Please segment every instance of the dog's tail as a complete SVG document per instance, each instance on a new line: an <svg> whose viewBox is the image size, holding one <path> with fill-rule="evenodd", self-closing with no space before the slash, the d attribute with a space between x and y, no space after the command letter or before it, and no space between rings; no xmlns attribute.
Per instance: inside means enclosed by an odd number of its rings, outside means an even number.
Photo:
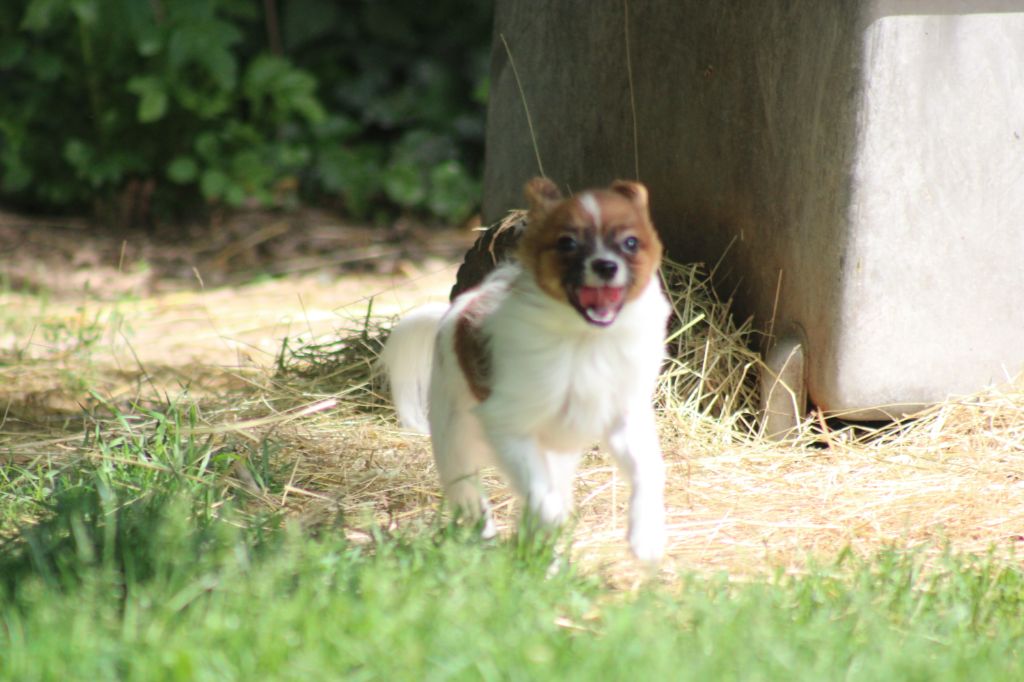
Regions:
<svg viewBox="0 0 1024 682"><path fill-rule="evenodd" d="M435 341L440 321L447 310L447 304L427 304L412 311L394 327L381 353L380 360L387 374L390 385L392 399L402 425L407 428L425 434L429 433L428 408L428 396Z"/></svg>

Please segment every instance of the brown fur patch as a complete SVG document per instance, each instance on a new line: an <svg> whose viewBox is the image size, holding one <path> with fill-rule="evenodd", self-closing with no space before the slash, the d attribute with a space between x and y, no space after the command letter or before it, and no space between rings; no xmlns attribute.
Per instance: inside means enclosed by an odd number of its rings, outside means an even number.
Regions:
<svg viewBox="0 0 1024 682"><path fill-rule="evenodd" d="M476 289L467 291L464 295L474 297L461 312L454 331L454 350L461 370L473 395L481 402L491 394L492 364L490 347L487 337L482 328L484 321L494 310L501 299L497 292L490 293Z"/></svg>
<svg viewBox="0 0 1024 682"><path fill-rule="evenodd" d="M460 367L474 396L480 401L485 400L490 394L491 390L490 386L491 364L485 340L478 327L468 317L462 317L457 321L454 337L454 344Z"/></svg>

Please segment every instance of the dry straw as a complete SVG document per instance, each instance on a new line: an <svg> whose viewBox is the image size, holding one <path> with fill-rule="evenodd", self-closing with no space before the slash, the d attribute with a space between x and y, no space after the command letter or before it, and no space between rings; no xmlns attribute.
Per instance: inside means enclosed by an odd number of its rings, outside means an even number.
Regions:
<svg viewBox="0 0 1024 682"><path fill-rule="evenodd" d="M887 547L915 547L925 552L991 552L1011 562L1024 537L1024 383L1019 379L969 397L953 398L904 421L880 426L845 424L811 413L785 444L760 437L757 418L759 361L752 325L732 319L728 303L715 296L703 267L668 262L662 270L675 314L667 336L670 355L657 390L660 434L668 468L669 555L663 571L723 569L735 577L775 571L801 572L810 560L831 561L848 549L864 556ZM372 309L336 339L285 346L274 374L241 377L251 387L245 399L226 412L230 419L207 413L207 419L259 442L274 439L288 480L277 503L311 524L336 523L355 540L368 538L371 528L434 523L442 507L427 438L399 430L374 373L376 355L393 319L373 316ZM624 540L628 489L607 458L595 450L585 455L577 485L578 514L572 529L573 554L582 565L602 572L613 583L627 585L643 577L629 557ZM484 478L505 533L514 528L515 503L492 471ZM538 164L541 156L517 71L516 78ZM339 402L330 409L311 409L332 398ZM401 300L401 287L387 293ZM624 23L629 68L628 23ZM513 52L501 37L511 64Z"/></svg>
<svg viewBox="0 0 1024 682"><path fill-rule="evenodd" d="M939 404L909 420L880 426L847 424L810 414L792 441L780 444L759 437L756 421L758 356L749 349L756 341L750 325L733 321L727 303L714 296L702 266L667 263L663 271L675 314L668 335L671 354L658 389L659 426L668 469L669 556L663 571L724 569L737 576L781 570L801 572L810 558L829 562L847 548L865 556L884 547L921 546L937 555L947 543L954 551L995 552L1009 560L1024 537L1024 385L1019 381ZM237 471L229 483L257 503L283 508L312 527L335 527L360 542L374 529L434 524L444 513L427 438L399 430L374 372L375 358L394 318L369 307L338 334L290 338L275 363L219 369L170 355L164 367L122 351L120 360L107 368L103 353L66 353L9 363L0 369L6 387L1 428L7 460L29 468L43 462L55 468L86 455L79 431L70 435L66 425L84 405L101 419L104 409L97 395L121 411L187 384L195 397L202 390L196 433L240 452L272 453L276 482L273 494ZM628 487L602 452L586 454L577 484L578 515L572 533L574 555L582 565L626 586L641 576L624 543ZM515 503L493 471L485 479L506 534L515 526ZM173 304L168 299L125 321L138 328L163 316L175 323L195 301ZM413 287L407 284L388 290L389 310L412 305ZM93 395L83 395L59 379L70 374L87 378ZM37 348L23 338L12 348ZM230 311L236 302L212 298Z"/></svg>
<svg viewBox="0 0 1024 682"><path fill-rule="evenodd" d="M668 466L669 552L665 575L680 569L723 569L736 576L780 570L801 571L809 560L829 561L847 548L866 555L888 546L920 546L937 555L948 546L957 551L984 552L992 549L1009 558L1024 534L1024 389L1019 383L940 404L907 421L879 426L844 424L810 415L793 440L780 445L758 435L756 378L760 360L751 350L753 330L732 320L727 302L715 297L702 266L667 263L663 272L675 313L668 337L671 354L657 392L662 441ZM296 399L345 394L347 407L279 432L295 455L291 499L309 522L342 517L353 538L366 537L370 522L388 526L434 522L442 507L427 438L399 431L371 373L382 333L390 321L366 318L333 346L309 347L294 355L320 371L280 373L269 393L281 395L286 387ZM624 541L628 489L605 455L594 450L585 456L577 484L578 515L572 533L574 555L583 565L603 572L613 583L626 584L643 576L628 555ZM506 533L514 527L515 504L498 478L490 471L486 479Z"/></svg>

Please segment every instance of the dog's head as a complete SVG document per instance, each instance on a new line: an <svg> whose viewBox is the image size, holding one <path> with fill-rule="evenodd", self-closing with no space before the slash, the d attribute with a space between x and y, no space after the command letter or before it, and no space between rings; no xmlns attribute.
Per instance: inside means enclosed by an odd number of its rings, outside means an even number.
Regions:
<svg viewBox="0 0 1024 682"><path fill-rule="evenodd" d="M569 303L590 325L605 326L611 325L624 305L638 296L647 286L659 267L662 254L662 244L650 220L647 189L638 182L616 181L606 189L594 190L564 198L554 183L545 178L533 178L524 189L530 206L527 226L519 245L519 260L533 275L540 288L551 297Z"/></svg>

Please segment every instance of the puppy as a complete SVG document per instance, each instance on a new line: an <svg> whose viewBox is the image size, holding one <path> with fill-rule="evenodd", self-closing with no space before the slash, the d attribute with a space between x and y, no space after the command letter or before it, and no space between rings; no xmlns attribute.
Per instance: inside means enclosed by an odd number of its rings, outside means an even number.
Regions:
<svg viewBox="0 0 1024 682"><path fill-rule="evenodd" d="M394 327L382 353L399 419L409 428L430 433L441 484L450 502L470 518L484 518L484 534L494 535L488 500L481 494L476 474L482 466L496 465L525 504L525 514L547 525L561 524L572 513L574 476L582 450L601 440L632 483L628 537L633 553L642 561L655 562L662 557L665 539L663 494L664 472L651 399L664 354L664 337L669 308L657 274L662 254L662 245L649 217L647 188L636 182L617 181L609 187L564 198L552 181L536 177L524 188L529 205L526 227L518 242L517 262L500 265L478 286L462 293L448 306L429 306L415 310Z"/></svg>

